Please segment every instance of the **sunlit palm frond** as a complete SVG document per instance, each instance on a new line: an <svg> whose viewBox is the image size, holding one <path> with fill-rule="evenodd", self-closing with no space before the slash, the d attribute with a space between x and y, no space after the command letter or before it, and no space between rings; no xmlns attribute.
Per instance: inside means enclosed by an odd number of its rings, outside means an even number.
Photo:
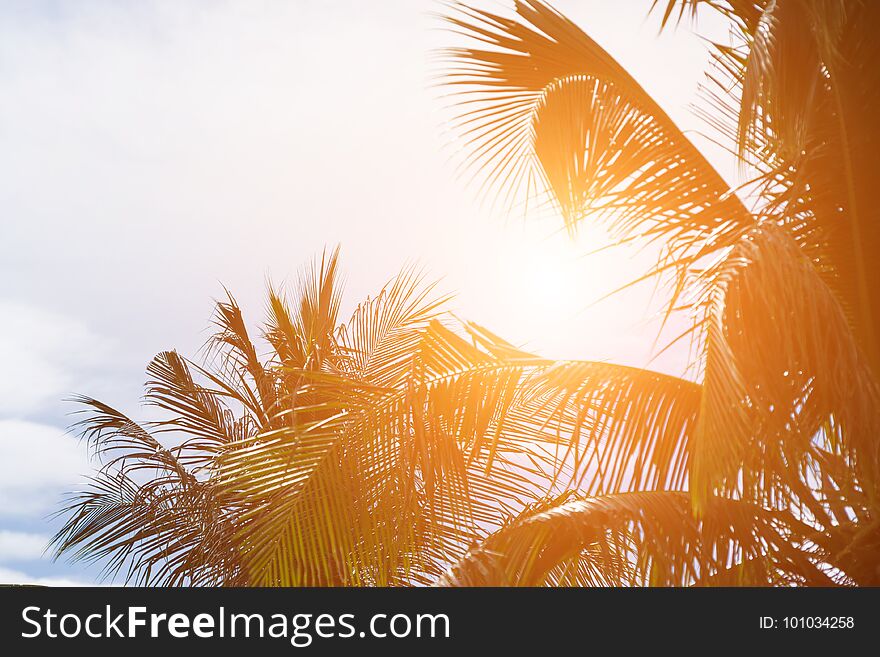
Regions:
<svg viewBox="0 0 880 657"><path fill-rule="evenodd" d="M227 487L252 507L243 514L242 534L248 542L247 562L250 573L261 583L389 583L388 564L393 564L395 576L399 576L401 561L410 560L414 569L431 568L414 557L416 536L400 523L429 524L443 555L477 537L479 523L492 522L507 499L528 492L524 478L500 465L492 479L483 472L495 457L503 463L492 440L491 424L512 402L525 364L500 361L466 342L434 320L420 334L419 345L409 356L405 374L384 387L351 381L332 374L309 374L306 391L324 413L333 409L337 413L313 424L303 423L298 416L314 409L299 407L285 430L259 436L226 457L222 467ZM394 364L400 356L386 349L383 354ZM382 321L369 325L381 329Z"/></svg>
<svg viewBox="0 0 880 657"><path fill-rule="evenodd" d="M822 555L811 545L798 546L803 529L787 517L740 501L718 498L711 500L712 512L703 520L694 519L687 492L665 491L555 500L537 505L494 534L449 569L439 583L446 586L538 586L554 580L565 565L589 560L596 579L581 578L579 584L594 583L676 585L710 584L735 578L741 584L761 585L787 583L832 584L832 580L815 562Z"/></svg>
<svg viewBox="0 0 880 657"><path fill-rule="evenodd" d="M880 169L879 133L874 118L880 110L880 72L875 64L880 56L880 46L873 36L880 25L880 7L874 2L779 1L769 5L751 42L744 68L741 106L738 129L740 144L760 139L768 144L768 150L779 163L769 194L769 212L793 234L810 258L818 263L824 279L839 298L876 377L880 375L880 288L871 282L880 279L880 267L873 255L880 246L880 213L874 198L876 174Z"/></svg>
<svg viewBox="0 0 880 657"><path fill-rule="evenodd" d="M880 292L868 282L880 278L873 254L880 245L880 223L873 198L874 180L880 167L876 122L872 119L880 109L880 75L873 63L880 57L880 47L872 36L880 23L880 8L873 2L779 0L762 6L758 22L741 23L734 32L734 45L715 44L715 69L706 88L708 107L699 111L746 166L759 172L753 186L762 198L761 211L793 236L840 301L876 376L880 370Z"/></svg>
<svg viewBox="0 0 880 657"><path fill-rule="evenodd" d="M692 435L696 425L701 393L699 384L660 373L607 363L574 361L556 363L533 374L523 386L522 400L510 413L504 429L509 442L519 439L518 450L541 462L541 468L561 491L570 488L592 495L642 490L679 490L686 486Z"/></svg>
<svg viewBox="0 0 880 657"><path fill-rule="evenodd" d="M707 253L728 245L754 220L718 174L642 87L604 50L569 20L539 1L516 1L516 20L461 5L447 19L455 31L469 37L474 46L447 49L449 63L444 81L458 104L458 129L469 151L469 166L481 167L486 180L502 196L548 191L570 226L592 215L603 216L616 236L663 240L670 256L657 268L675 267L681 270Z"/></svg>
<svg viewBox="0 0 880 657"><path fill-rule="evenodd" d="M277 345L281 378L285 381L284 409L273 418L272 429L240 444L222 463L221 478L243 505L241 534L254 582L266 584L390 583L388 578L401 576L399 562L417 559L411 555L418 518L412 517L422 493L402 479L396 447L368 435L361 443L348 436L358 410L387 385L394 386L411 366L412 356L429 321L436 315L441 302L410 268L391 281L376 298L359 305L348 325L331 335L334 359L322 362L323 371L293 367L297 360L285 357L285 333L297 337L305 322L294 322L278 296L272 294L273 323L268 335ZM320 291L332 288L336 257L313 279L320 282L309 297L320 298Z"/></svg>
<svg viewBox="0 0 880 657"><path fill-rule="evenodd" d="M436 283L425 284L424 276L412 267L407 267L385 285L375 297L367 299L358 305L348 323L338 329L340 347L347 358L343 361L343 370L347 376L379 386L392 385L403 376L409 367L412 354L418 347L422 332L431 321L438 318L449 297L435 293Z"/></svg>
<svg viewBox="0 0 880 657"><path fill-rule="evenodd" d="M711 272L706 301L708 305L705 377L699 421L694 440L690 485L698 506L722 482L742 493L744 487L750 489L747 497L777 504L804 474L800 464L815 448L820 437L827 441L826 448L848 456L860 475L874 482L877 464L878 388L865 358L853 336L839 302L792 239L778 228L767 226L744 240Z"/></svg>
<svg viewBox="0 0 880 657"><path fill-rule="evenodd" d="M334 339L342 293L338 268L339 246L331 252L322 254L320 261L316 260L300 274L295 296L296 307L291 311L283 294L270 288L269 295L269 315L266 330L266 338L272 345L282 365L289 368L313 370L319 369L336 356L336 347Z"/></svg>
<svg viewBox="0 0 880 657"><path fill-rule="evenodd" d="M665 4L661 21L661 27L665 27L675 19L676 25L687 15L690 20L696 20L700 7L707 7L726 17L740 28L751 32L756 28L766 6L771 3L767 0L654 0L652 4L652 11Z"/></svg>

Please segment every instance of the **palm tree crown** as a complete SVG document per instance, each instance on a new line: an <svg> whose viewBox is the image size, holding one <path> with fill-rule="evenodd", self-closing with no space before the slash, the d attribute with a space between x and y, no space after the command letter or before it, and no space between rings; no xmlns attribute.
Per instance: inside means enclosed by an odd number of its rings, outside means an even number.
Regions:
<svg viewBox="0 0 880 657"><path fill-rule="evenodd" d="M877 554L878 383L880 338L877 321L880 272L869 254L880 245L880 223L870 199L880 171L875 116L880 107L880 81L875 67L880 6L872 2L672 0L664 7L663 25L705 6L728 17L733 43L716 44L702 112L715 137L758 173L742 190L731 189L631 76L573 23L547 5L531 0L515 2L516 19L461 5L448 19L472 44L448 50L448 83L461 100L458 123L472 145L470 160L504 196L543 194L571 227L584 220L604 220L620 240L654 240L664 245L664 256L647 275L663 275L672 283L669 307L685 306L695 319L690 334L699 349L702 380L695 422L679 438L687 455L687 498L695 518L723 522L729 517L718 500L745 501L801 526L803 540L796 542L833 581L868 584L880 582ZM655 409L649 408L632 420L648 428L656 422ZM582 516L581 508L562 505L571 521Z"/></svg>
<svg viewBox="0 0 880 657"><path fill-rule="evenodd" d="M337 253L327 254L302 277L293 304L271 289L263 334L270 355L261 358L233 298L217 304L216 329L200 365L166 351L149 364L146 400L165 417L140 425L102 403L85 397L82 432L104 463L86 490L71 498L55 545L59 553L96 560L142 583L252 585L505 585L880 584L878 481L880 420L880 261L869 256L880 246L880 224L872 197L880 168L876 116L880 115L880 74L875 64L880 4L855 0L671 0L662 7L664 25L707 8L728 17L732 43L715 44L703 111L710 129L756 174L740 189L732 189L660 107L616 61L570 20L538 0L518 0L512 17L456 4L446 19L465 44L447 49L444 81L458 102L455 123L468 147L467 167L504 201L538 197L555 208L572 231L583 221L603 221L619 240L655 241L664 254L646 275L670 282L669 311L689 310L701 382L605 363L546 360L520 350L478 325L456 321L420 277L406 269L341 325Z"/></svg>

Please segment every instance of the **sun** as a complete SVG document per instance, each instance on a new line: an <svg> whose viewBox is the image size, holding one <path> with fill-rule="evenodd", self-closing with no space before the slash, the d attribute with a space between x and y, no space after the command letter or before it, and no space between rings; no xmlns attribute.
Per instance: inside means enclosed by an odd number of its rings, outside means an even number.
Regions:
<svg viewBox="0 0 880 657"><path fill-rule="evenodd" d="M525 310L543 315L551 314L557 317L570 315L573 309L572 304L583 296L585 280L578 280L576 256L562 244L534 244L529 252L521 254L515 263L510 266L510 281L511 291L515 294Z"/></svg>
<svg viewBox="0 0 880 657"><path fill-rule="evenodd" d="M480 295L469 306L469 314L492 326L497 326L513 342L530 350L560 355L564 352L561 339L573 331L573 322L582 315L582 311L604 291L596 285L600 274L593 260L582 256L589 247L580 239L573 240L555 226L527 222L523 225L509 226L492 236L491 247L486 249L483 258L470 262L469 283L466 288Z"/></svg>

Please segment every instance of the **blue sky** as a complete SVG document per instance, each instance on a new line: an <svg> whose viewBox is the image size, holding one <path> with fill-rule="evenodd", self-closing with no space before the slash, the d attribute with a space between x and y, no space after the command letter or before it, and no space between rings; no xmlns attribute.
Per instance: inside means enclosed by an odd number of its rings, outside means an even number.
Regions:
<svg viewBox="0 0 880 657"><path fill-rule="evenodd" d="M600 230L589 227L574 242L561 235L559 218L508 216L481 203L457 175L442 102L431 85L430 49L450 42L430 13L442 8L434 1L122 2L22 2L0 5L0 308L0 582L91 583L100 569L50 562L41 552L57 523L48 519L63 491L72 489L90 468L83 446L65 432L73 408L62 400L75 392L97 397L138 417L143 369L154 353L171 347L192 355L206 337L213 299L229 286L255 321L261 319L266 278L283 282L326 244L342 243L349 307L374 290L408 261L417 260L456 297L452 309L517 343L552 357L606 359L642 366L650 362L657 325L650 285L593 306L594 301L641 270L649 255L618 249L587 258L579 257L607 241ZM658 17L645 18L651 1L573 0L556 4L619 59L685 129L703 129L690 110L708 58L705 45L685 27L658 37ZM694 132L694 139L726 176L732 177L732 161ZM673 350L652 365L680 375L686 354ZM711 20L701 28L722 35L722 23Z"/></svg>

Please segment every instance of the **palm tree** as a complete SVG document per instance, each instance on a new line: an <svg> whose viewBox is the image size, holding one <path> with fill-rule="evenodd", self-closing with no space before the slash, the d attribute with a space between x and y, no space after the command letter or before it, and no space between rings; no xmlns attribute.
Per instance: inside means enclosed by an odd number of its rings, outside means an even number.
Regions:
<svg viewBox="0 0 880 657"><path fill-rule="evenodd" d="M690 308L695 321L688 334L700 350L701 383L644 370L596 362L551 362L523 352L478 325L456 321L414 271L406 270L340 324L336 253L324 257L302 277L292 305L271 289L264 335L270 353L260 357L233 297L217 304L216 329L200 365L167 351L150 363L146 400L163 418L139 425L106 405L85 397L81 430L103 464L88 488L70 499L55 545L58 553L95 561L137 583L253 585L372 585L869 584L877 582L877 401L876 266L864 255L879 238L867 201L875 167L871 38L877 11L871 4L706 2L728 16L741 44L716 48L712 119L760 175L749 188L760 203L750 210L635 81L580 29L545 4L516 2L516 19L461 6L448 19L473 45L450 49L449 85L460 94L460 121L478 170L504 199L545 194L572 229L588 218L605 220L619 240L656 240L666 251L652 272L672 281L669 306ZM698 2L671 2L663 23L696 7Z"/></svg>
<svg viewBox="0 0 880 657"><path fill-rule="evenodd" d="M473 341L465 341L440 322L442 299L411 269L404 270L375 296L359 305L347 324L337 324L340 301L338 250L323 257L301 276L293 307L280 292L270 289L263 336L271 352L262 359L249 335L240 307L231 296L216 304L215 332L206 345L202 365L169 351L160 353L148 366L145 402L159 411L161 419L139 424L109 406L92 398L77 398L86 417L77 425L102 464L88 487L68 500L65 524L53 540L57 553L104 563L106 573L142 584L304 585L376 585L433 580L452 556L461 555L480 527L490 527L519 496L530 494L529 465L512 463L519 438L492 436L485 428L508 405L518 379L546 363L515 351L474 326L463 327Z"/></svg>
<svg viewBox="0 0 880 657"><path fill-rule="evenodd" d="M521 0L512 18L466 6L455 6L447 20L469 44L449 49L445 81L458 103L457 125L471 151L467 164L483 177L484 184L509 202L536 196L558 209L570 230L585 220L604 221L618 241L655 241L664 254L647 276L660 276L670 284L669 310L689 309L694 323L686 334L698 348L701 384L668 386L666 398L648 396L636 410L602 394L605 435L600 454L629 455L637 449L653 456L649 467L676 467L681 474L644 484L635 478L613 481L597 466L599 486L577 487L568 499L544 502L503 527L446 573L445 583L540 583L585 548L606 547L605 532L617 522L614 549L625 543L628 567L635 565L653 583L880 583L880 508L878 504L878 450L880 431L880 261L870 255L880 247L880 219L873 197L880 182L880 134L874 117L880 113L880 43L873 37L880 24L879 3L835 0L668 0L662 26L704 7L728 17L732 43L715 44L702 112L715 140L728 146L755 175L741 188L732 190L662 109L618 63L570 20L536 0ZM789 533L790 564L767 563L767 545L752 553L741 544L731 564L709 563L712 572L675 570L696 551L712 551L715 532L741 522L744 503L757 509L749 536L763 531L764 523L782 523ZM685 514L698 524L671 537L649 530L668 514ZM691 413L685 425L673 423L668 407ZM629 444L615 439L622 429L637 438Z"/></svg>
<svg viewBox="0 0 880 657"><path fill-rule="evenodd" d="M657 488L665 481L683 481L684 461L664 452L675 444L662 436L647 442L627 426L614 430L619 454L600 448L607 408L658 406L678 433L694 422L698 398L696 385L660 374L594 362L552 362L522 352L476 324L459 322L441 310L444 300L411 269L404 270L375 297L360 304L346 324L336 322L340 303L337 252L325 256L302 276L292 305L282 293L269 289L268 318L262 332L270 353L261 358L248 332L241 310L231 296L216 304L215 330L198 365L172 351L160 353L148 366L145 400L160 417L140 424L102 402L81 396L83 418L77 426L102 464L86 488L71 496L64 510L65 522L53 541L57 554L104 564L105 573L139 584L262 585L388 585L437 583L451 565L474 559L468 548L495 543L506 529L548 496L576 488L590 491L610 480ZM573 559L550 567L546 577L557 583L602 584L639 581L641 571L628 561L627 545L585 541ZM788 547L793 529L748 505L740 505L733 525L712 530L725 555L743 549L757 553L762 544L778 546L780 568L791 569L799 557ZM693 542L697 526L676 495L644 531L657 537L682 536L693 548L672 566L699 575L720 558ZM600 499L610 538L619 535L631 502L618 495Z"/></svg>

